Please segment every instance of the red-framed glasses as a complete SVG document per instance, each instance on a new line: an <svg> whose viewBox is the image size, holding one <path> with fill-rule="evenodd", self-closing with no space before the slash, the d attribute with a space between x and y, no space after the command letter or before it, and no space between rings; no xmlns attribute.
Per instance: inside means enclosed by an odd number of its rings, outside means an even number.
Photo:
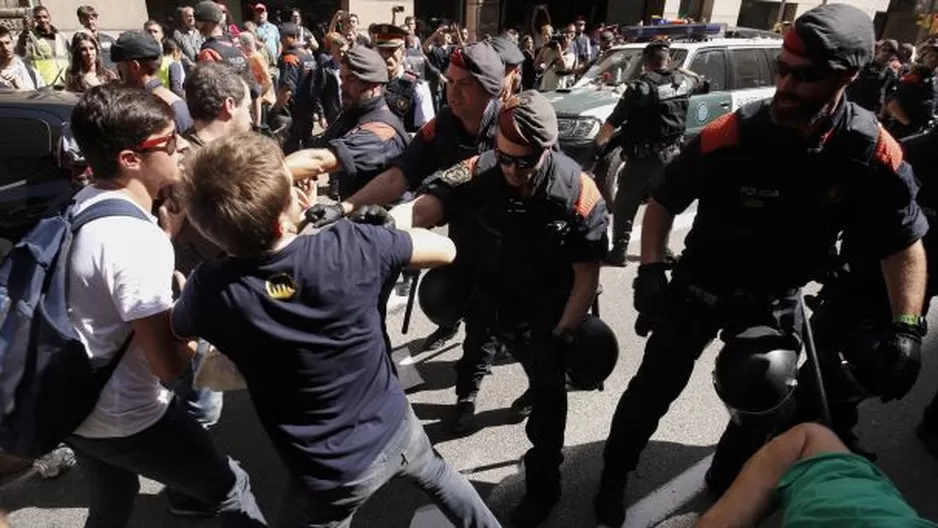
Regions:
<svg viewBox="0 0 938 528"><path fill-rule="evenodd" d="M159 151L165 152L168 155L172 155L176 152L177 144L177 135L174 131L172 134L149 139L142 142L130 150L140 153L149 153Z"/></svg>

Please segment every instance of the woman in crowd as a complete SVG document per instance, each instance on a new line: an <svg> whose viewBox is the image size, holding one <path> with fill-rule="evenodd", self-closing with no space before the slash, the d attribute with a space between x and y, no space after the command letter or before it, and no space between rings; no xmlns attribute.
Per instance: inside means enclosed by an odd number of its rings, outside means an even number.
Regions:
<svg viewBox="0 0 938 528"><path fill-rule="evenodd" d="M99 54L100 50L97 40L89 34L84 32L79 32L74 35L71 45L71 57L70 66L66 75L66 89L72 92L81 93L94 86L114 82L118 77L114 72L104 67Z"/></svg>

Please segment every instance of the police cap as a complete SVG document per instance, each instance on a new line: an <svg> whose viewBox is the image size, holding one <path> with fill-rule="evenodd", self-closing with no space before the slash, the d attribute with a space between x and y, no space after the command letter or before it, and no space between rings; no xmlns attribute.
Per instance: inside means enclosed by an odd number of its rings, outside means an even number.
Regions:
<svg viewBox="0 0 938 528"><path fill-rule="evenodd" d="M204 0L206 1L199 2L194 8L194 19L198 22L205 22L219 24L221 23L224 16L224 13L220 6L214 1Z"/></svg>
<svg viewBox="0 0 938 528"><path fill-rule="evenodd" d="M550 102L540 93L534 90L527 90L511 98L503 107L499 114L498 121L499 130L510 142L522 145L529 145L545 149L552 147L558 140L558 125L556 113Z"/></svg>
<svg viewBox="0 0 938 528"><path fill-rule="evenodd" d="M505 66L517 66L523 63L525 58L517 44L508 38L503 36L491 38L490 43L497 53Z"/></svg>
<svg viewBox="0 0 938 528"><path fill-rule="evenodd" d="M856 7L846 4L826 4L809 10L796 19L792 28L785 36L783 43L784 50L805 58L816 64L835 70L854 70L862 68L870 61L875 44L875 39L872 21L865 13Z"/></svg>
<svg viewBox="0 0 938 528"><path fill-rule="evenodd" d="M148 60L157 59L162 56L162 46L152 35L139 31L129 31L121 34L111 47L110 52L111 61L116 63L120 62L136 60Z"/></svg>
<svg viewBox="0 0 938 528"><path fill-rule="evenodd" d="M373 24L369 27L369 31L374 35L373 46L380 48L395 48L403 46L406 38L409 34L407 30L391 24Z"/></svg>
<svg viewBox="0 0 938 528"><path fill-rule="evenodd" d="M610 31L607 30L602 32L600 36L600 40L603 42L611 42L615 39L615 35Z"/></svg>
<svg viewBox="0 0 938 528"><path fill-rule="evenodd" d="M386 62L375 50L362 46L353 46L346 54L343 62L351 73L358 79L364 82L377 83L384 84L389 82L388 72Z"/></svg>
<svg viewBox="0 0 938 528"><path fill-rule="evenodd" d="M300 31L299 26L290 22L282 24L279 31L281 37L299 37Z"/></svg>
<svg viewBox="0 0 938 528"><path fill-rule="evenodd" d="M488 94L494 97L500 93L505 73L505 66L495 49L488 42L478 42L454 50L450 57L450 64L468 70L470 73Z"/></svg>

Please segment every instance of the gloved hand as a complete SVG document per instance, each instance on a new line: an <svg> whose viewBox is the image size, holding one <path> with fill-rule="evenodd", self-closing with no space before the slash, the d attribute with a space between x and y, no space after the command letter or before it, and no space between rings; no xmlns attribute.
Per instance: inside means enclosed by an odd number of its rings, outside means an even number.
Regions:
<svg viewBox="0 0 938 528"><path fill-rule="evenodd" d="M305 211L305 219L315 228L321 228L336 222L343 218L346 215L340 203L326 205L322 204L316 204Z"/></svg>
<svg viewBox="0 0 938 528"><path fill-rule="evenodd" d="M923 328L919 328L905 323L895 322L890 329L888 335L877 347L877 353L884 363L884 368L881 372L883 377L880 392L882 400L886 402L904 397L914 385L921 369L921 345L925 332Z"/></svg>
<svg viewBox="0 0 938 528"><path fill-rule="evenodd" d="M384 207L377 205L369 205L357 209L348 216L349 220L358 223L383 226L391 228L395 227L395 220Z"/></svg>
<svg viewBox="0 0 938 528"><path fill-rule="evenodd" d="M634 307L640 314L657 315L661 313L663 294L669 282L666 273L669 266L664 262L660 263L644 264L639 266L636 278L633 283L634 295Z"/></svg>

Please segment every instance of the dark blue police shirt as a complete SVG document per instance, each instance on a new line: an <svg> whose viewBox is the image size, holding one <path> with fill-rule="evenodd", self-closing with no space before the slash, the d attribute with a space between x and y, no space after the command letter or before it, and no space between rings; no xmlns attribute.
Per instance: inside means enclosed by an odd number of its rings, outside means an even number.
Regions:
<svg viewBox="0 0 938 528"><path fill-rule="evenodd" d="M258 416L288 468L311 489L328 489L350 481L366 470L400 426L408 404L386 351L378 309L378 298L382 283L411 260L412 244L407 233L380 227L359 225L344 220L316 235L300 236L280 252L255 260L227 258L203 264L192 274L173 312L173 330L179 336L204 338L235 363L245 378Z"/></svg>
<svg viewBox="0 0 938 528"><path fill-rule="evenodd" d="M696 218L685 242L684 267L700 287L742 289L766 292L802 287L826 262L839 232L856 237L865 253L879 260L910 246L927 232L928 222L915 201L918 188L912 172L895 140L880 127L873 114L851 102L842 102L831 118L829 132L808 142L791 130L773 124L768 101L755 103L715 120L699 134L668 167L663 181L653 198L672 214L679 214L699 199Z"/></svg>

